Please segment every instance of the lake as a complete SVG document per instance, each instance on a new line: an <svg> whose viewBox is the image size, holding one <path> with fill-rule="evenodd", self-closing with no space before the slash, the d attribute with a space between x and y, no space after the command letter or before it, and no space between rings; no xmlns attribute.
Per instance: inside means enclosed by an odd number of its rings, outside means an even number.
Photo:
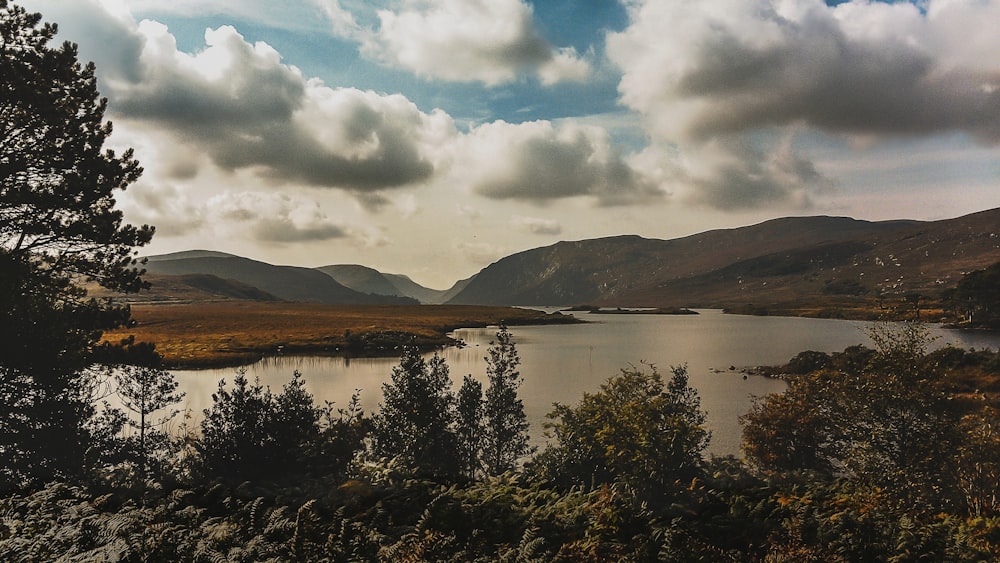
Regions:
<svg viewBox="0 0 1000 563"><path fill-rule="evenodd" d="M784 363L803 350L834 352L856 344L871 345L866 333L869 323L859 321L730 315L714 310L701 310L699 315L636 315L573 313L587 324L510 327L522 362L520 369L524 382L520 392L531 427L532 442L544 445L543 423L554 402L574 405L584 393L598 390L600 384L629 366L654 365L667 379L671 365L687 364L691 385L698 390L712 436L708 452L715 455L738 454L741 430L738 418L749 410L754 398L785 390L785 382L753 375L744 378L740 368ZM249 378L258 377L275 392L299 369L319 404L326 399L343 407L355 389L361 389L362 404L369 413L378 408L382 383L387 381L399 358L367 358L295 357L266 358L246 367ZM495 329L459 329L451 335L467 343L464 348L451 347L440 351L450 368L456 392L464 375L469 374L485 382L485 357L490 340L495 337ZM231 382L235 368L173 372L188 396L180 407L192 409L197 421L221 379ZM965 348L999 348L1000 335L993 333L969 333L933 327L934 347L948 345Z"/></svg>

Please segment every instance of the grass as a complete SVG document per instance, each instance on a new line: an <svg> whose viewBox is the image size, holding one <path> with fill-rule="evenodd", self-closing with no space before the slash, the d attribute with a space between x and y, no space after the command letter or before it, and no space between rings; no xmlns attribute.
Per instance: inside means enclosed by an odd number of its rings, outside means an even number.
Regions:
<svg viewBox="0 0 1000 563"><path fill-rule="evenodd" d="M411 342L424 348L452 344L446 333L458 328L496 325L502 321L509 325L546 324L577 322L572 317L532 310L507 307L432 305L333 305L312 303L231 301L225 302L173 305L132 305L134 325L106 333L103 339L113 343L134 335L136 342L153 342L169 367L212 367L235 366L280 353L299 353L341 355L394 355L397 345Z"/></svg>

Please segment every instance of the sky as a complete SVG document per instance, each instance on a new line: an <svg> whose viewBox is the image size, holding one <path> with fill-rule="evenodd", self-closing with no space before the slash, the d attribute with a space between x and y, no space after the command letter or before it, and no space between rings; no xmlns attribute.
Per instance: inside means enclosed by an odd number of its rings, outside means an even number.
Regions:
<svg viewBox="0 0 1000 563"><path fill-rule="evenodd" d="M627 234L666 239L793 215L840 215L869 220L906 219L937 220L1000 206L1000 0L921 0L910 2L791 0L228 0L24 0L16 3L59 25L58 40L77 42L81 60L94 62L114 132L106 146L134 149L146 172L116 199L129 223L156 225L157 232L145 255L192 249L218 250L276 264L300 265L363 264L441 290L509 254L558 242Z"/></svg>

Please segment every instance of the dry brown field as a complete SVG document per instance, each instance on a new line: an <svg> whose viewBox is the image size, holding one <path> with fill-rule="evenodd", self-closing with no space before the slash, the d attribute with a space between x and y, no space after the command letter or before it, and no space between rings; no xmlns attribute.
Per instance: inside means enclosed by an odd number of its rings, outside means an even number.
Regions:
<svg viewBox="0 0 1000 563"><path fill-rule="evenodd" d="M576 322L572 317L510 307L439 305L335 305L294 302L227 301L223 302L167 305L132 305L133 326L105 333L104 339L112 343L133 336L136 342L153 342L169 367L200 367L237 365L279 353L390 355L398 353L394 345L408 341L424 348L449 344L448 332L457 328L487 326L504 322L509 325L546 324Z"/></svg>

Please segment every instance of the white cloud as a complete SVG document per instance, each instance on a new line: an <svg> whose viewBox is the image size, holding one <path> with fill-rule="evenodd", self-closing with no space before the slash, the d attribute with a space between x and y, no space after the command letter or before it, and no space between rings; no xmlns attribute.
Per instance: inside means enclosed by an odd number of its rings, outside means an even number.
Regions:
<svg viewBox="0 0 1000 563"><path fill-rule="evenodd" d="M612 146L610 138L604 129L580 125L566 119L557 125L547 121L512 124L501 121L485 124L475 128L460 141L460 158L455 159L456 175L476 192L491 199L512 199L542 203L569 197L587 196L604 205L624 204L657 198L663 195Z"/></svg>
<svg viewBox="0 0 1000 563"><path fill-rule="evenodd" d="M548 219L533 217L517 216L512 219L512 224L516 227L523 229L533 234L542 235L558 235L562 233L562 228L558 221L552 219Z"/></svg>
<svg viewBox="0 0 1000 563"><path fill-rule="evenodd" d="M62 7L76 18L70 28L90 35L92 43L111 45L113 49L94 49L101 54L98 70L102 92L111 98L111 117L135 131L143 129L173 136L170 143L159 150L161 158L174 163L175 177L193 178L202 159L187 158L193 150L208 157L213 164L226 171L249 170L272 184L291 183L346 189L371 206L386 201L380 191L423 182L435 173L434 154L442 141L454 135L452 119L441 111L424 113L403 96L378 94L351 88L329 88L317 79L306 79L298 68L284 63L276 50L264 42L250 43L230 25L204 31L205 47L192 55L179 50L175 38L164 25L147 19L137 24L125 14L106 12L99 3L77 2Z"/></svg>
<svg viewBox="0 0 1000 563"><path fill-rule="evenodd" d="M140 183L131 187L117 198L120 207L126 214L130 222L136 224L149 224L155 226L157 238L179 236L203 228L206 224L204 209L190 199L185 191L169 184L156 184Z"/></svg>
<svg viewBox="0 0 1000 563"><path fill-rule="evenodd" d="M421 76L463 82L476 81L492 86L513 81L524 74L536 74L544 84L582 80L590 74L590 64L571 47L558 48L551 45L541 36L534 24L532 7L521 0L406 0L397 11L387 9L378 11L379 27L363 38L362 50L366 55L388 64L409 70ZM345 11L336 3L327 3L334 26L344 29Z"/></svg>
<svg viewBox="0 0 1000 563"><path fill-rule="evenodd" d="M226 228L263 243L280 243L331 240L350 236L349 229L343 225L330 219L315 201L283 194L255 192L232 193L228 192L211 198L206 205L206 215Z"/></svg>
<svg viewBox="0 0 1000 563"><path fill-rule="evenodd" d="M1000 16L1000 0L929 1L925 14L914 4L855 1L830 8L819 0L719 0L714 2L650 0L629 3L631 23L625 31L608 35L608 54L624 72L619 87L622 102L643 115L646 128L656 142L671 146L679 158L662 166L677 168L674 176L691 178L705 193L703 200L726 208L780 201L803 201L802 194L830 183L807 158L782 145L784 135L773 135L770 145L762 141L762 130L805 127L840 135L876 139L897 136L923 136L963 131L989 144L1000 143L1000 58L1000 35L995 32ZM720 161L715 171L704 171L705 162Z"/></svg>

